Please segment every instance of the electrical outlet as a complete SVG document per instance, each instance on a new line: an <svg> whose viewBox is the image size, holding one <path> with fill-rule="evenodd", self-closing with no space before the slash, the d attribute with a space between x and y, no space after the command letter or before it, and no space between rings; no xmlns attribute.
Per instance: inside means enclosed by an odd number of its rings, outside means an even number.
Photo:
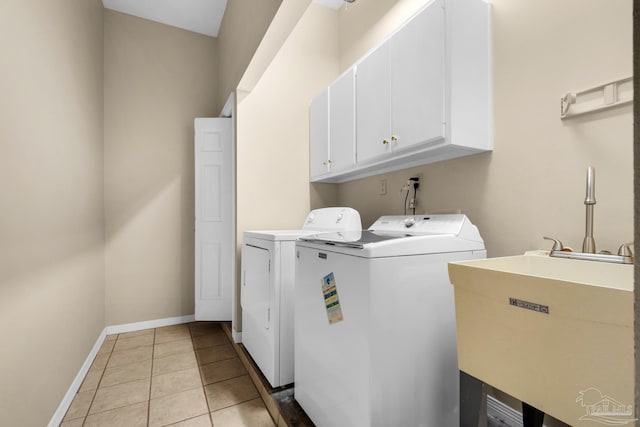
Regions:
<svg viewBox="0 0 640 427"><path fill-rule="evenodd" d="M420 185L420 183L417 179L411 178L410 178L408 183L409 185L410 190L415 190L419 189Z"/></svg>
<svg viewBox="0 0 640 427"><path fill-rule="evenodd" d="M387 180L385 179L381 179L379 182L379 195L386 195L387 191Z"/></svg>
<svg viewBox="0 0 640 427"><path fill-rule="evenodd" d="M419 185L414 189L418 190L420 189L422 181L422 175L423 174L419 173L412 176L407 180L407 184L412 191L416 182Z"/></svg>

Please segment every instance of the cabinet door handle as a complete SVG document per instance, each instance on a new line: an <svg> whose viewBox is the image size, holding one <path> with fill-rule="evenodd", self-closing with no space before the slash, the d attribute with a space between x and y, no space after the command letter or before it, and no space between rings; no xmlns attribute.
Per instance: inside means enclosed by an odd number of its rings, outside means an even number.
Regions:
<svg viewBox="0 0 640 427"><path fill-rule="evenodd" d="M395 142L399 139L394 135L391 136L391 141L394 142Z"/></svg>
<svg viewBox="0 0 640 427"><path fill-rule="evenodd" d="M331 160L327 160L323 162L323 165L328 165L332 163L332 162Z"/></svg>
<svg viewBox="0 0 640 427"><path fill-rule="evenodd" d="M388 144L390 142L386 139L385 139L381 142L384 144Z"/></svg>

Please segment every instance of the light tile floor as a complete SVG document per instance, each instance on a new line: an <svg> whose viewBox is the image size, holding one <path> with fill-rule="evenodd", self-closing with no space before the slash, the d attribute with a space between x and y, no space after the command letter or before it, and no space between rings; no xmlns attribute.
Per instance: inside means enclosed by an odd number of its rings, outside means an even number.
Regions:
<svg viewBox="0 0 640 427"><path fill-rule="evenodd" d="M275 425L248 373L227 336L218 323L209 322L192 323L107 336L86 377L64 418L60 427L100 426L193 426L238 427L242 426L259 427Z"/></svg>

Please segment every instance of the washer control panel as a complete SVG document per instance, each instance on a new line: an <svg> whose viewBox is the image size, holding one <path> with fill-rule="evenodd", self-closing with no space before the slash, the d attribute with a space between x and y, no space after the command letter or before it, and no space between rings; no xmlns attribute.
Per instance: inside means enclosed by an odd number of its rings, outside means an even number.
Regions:
<svg viewBox="0 0 640 427"><path fill-rule="evenodd" d="M434 234L458 234L462 228L466 220L466 216L462 214L438 214L434 215L389 216L381 216L369 229L370 231L403 232Z"/></svg>

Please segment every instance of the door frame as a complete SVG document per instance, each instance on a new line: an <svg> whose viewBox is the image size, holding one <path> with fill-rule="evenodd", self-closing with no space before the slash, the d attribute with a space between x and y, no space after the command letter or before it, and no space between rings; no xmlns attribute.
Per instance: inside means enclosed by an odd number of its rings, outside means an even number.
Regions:
<svg viewBox="0 0 640 427"><path fill-rule="evenodd" d="M220 117L227 117L232 119L231 133L232 155L231 175L232 189L231 195L232 205L231 215L232 239L233 253L231 269L232 269L231 277L232 283L232 306L231 310L232 316L232 324L231 331L234 342L238 343L242 341L242 333L238 329L238 316L242 316L238 306L240 304L239 295L237 263L238 254L237 235L237 219L236 208L237 204L236 197L237 186L236 181L236 153L237 149L236 132L236 94L233 90L229 95L220 113Z"/></svg>

